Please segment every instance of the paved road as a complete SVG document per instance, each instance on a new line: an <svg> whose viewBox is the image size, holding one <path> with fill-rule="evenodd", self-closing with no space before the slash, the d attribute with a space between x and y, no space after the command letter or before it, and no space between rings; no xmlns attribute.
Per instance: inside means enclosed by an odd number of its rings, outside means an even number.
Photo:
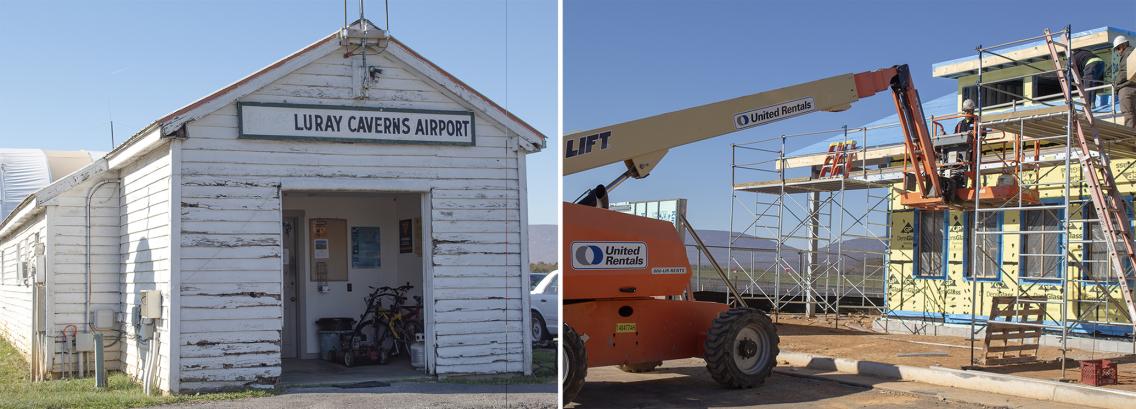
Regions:
<svg viewBox="0 0 1136 409"><path fill-rule="evenodd" d="M911 408L930 409L999 407L1022 408L1059 408L1064 406L1045 402L1017 399L907 382L893 388L878 384L875 388L852 386L837 382L818 380L776 373L761 387L744 390L731 390L722 388L709 377L701 360L668 361L659 371L643 374L627 374L614 367L589 368L588 380L576 401L566 407L577 409L622 408L793 408L826 409L849 408Z"/></svg>
<svg viewBox="0 0 1136 409"><path fill-rule="evenodd" d="M510 385L507 391L503 385L474 385L439 383L396 383L386 387L354 389L322 388L308 388L292 390L285 394L268 397L230 401L161 406L160 409L179 408L191 409L236 408L247 409L292 408L325 408L329 409L354 408L463 409L551 409L557 407L557 385Z"/></svg>

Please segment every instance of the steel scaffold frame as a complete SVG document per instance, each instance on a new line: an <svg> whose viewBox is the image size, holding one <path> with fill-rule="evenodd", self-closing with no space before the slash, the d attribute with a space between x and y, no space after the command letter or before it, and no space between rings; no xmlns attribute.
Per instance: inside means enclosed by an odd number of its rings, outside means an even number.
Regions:
<svg viewBox="0 0 1136 409"><path fill-rule="evenodd" d="M774 175L779 182L775 192L753 191L752 201L738 195L746 192L735 189L732 194L730 244L727 249L731 279L744 282L740 287L744 296L767 300L776 318L790 306L803 305L811 315L817 311L838 317L847 310L880 311L883 307L885 272L889 229L886 222L888 207L893 197L889 185L872 181L863 147L867 147L870 128L844 129L778 136L733 146L733 180L736 184L741 174L752 172ZM839 133L846 139L855 138L862 146L848 152L860 164L857 178L826 178L827 187L811 188L804 184L791 185L790 169L786 164L786 147L802 138ZM775 238L772 248L756 248L737 244L741 241L765 237ZM860 239L862 248L874 243L875 250L845 248L844 238ZM744 228L735 229L740 207L749 220ZM739 156L754 154L766 156L755 161L739 162ZM861 212L853 212L848 204L860 200ZM707 283L698 278L696 288L707 291ZM759 254L772 255L772 260L759 261ZM848 270L856 270L857 274L848 274Z"/></svg>
<svg viewBox="0 0 1136 409"><path fill-rule="evenodd" d="M894 177L868 168L880 163L869 162L870 132L893 125L783 135L732 145L730 236L728 274L746 297L767 299L775 316L793 304L814 305L825 314L856 308L878 313L887 321L892 314L887 301L889 275L898 272L892 264L914 263L915 254L908 260L890 260L891 207ZM963 283L970 286L971 363L979 364L973 352L977 338L984 330L988 305L983 278L993 275L1013 290L1018 299L1059 285L1057 299L1047 299L1042 330L1060 333L1063 377L1070 331L1100 325L1133 325L1113 295L1119 286L1119 275L1107 260L1093 259L1086 246L1103 241L1084 237L1099 220L1084 215L1089 200L1079 166L1074 166L1073 135L1076 107L1052 101L1061 95L1034 96L1016 95L984 83L984 58L996 58L1037 70L1017 78L1054 72L1002 55L1001 50L1044 39L1040 36L979 48L976 85L976 129L1002 128L1003 135L1016 134L1012 142L1006 140L982 141L974 161L980 189L1010 169L1019 180L1017 198L997 206L975 200L967 224L969 273L964 273ZM994 263L999 271L987 271L981 239L994 234L1002 247L1006 236L1024 237L1035 234L1060 234L1060 242L1055 253L1024 253L1020 256L1058 259L1057 280L1022 279L1020 271L1010 275L1005 263ZM819 178L815 167L804 177L795 177L786 148L805 138L842 133L847 141L852 134L861 145L850 152L859 165L851 174L836 178ZM1027 135L1026 124L1036 118L1022 117L982 122L983 109L1018 112L1019 105L1067 106L1068 110L1050 116L1064 116L1064 133L1049 135ZM1002 223L994 231L978 227L981 214L1005 220L1007 215L1016 214L1022 227L1024 210L1058 210L1059 230L1023 228L1008 231ZM843 248L846 238L870 238L882 245L879 267L862 273L858 282L847 268L858 250ZM923 297L922 321L947 321L944 282L935 285L920 285L904 297ZM1022 193L1028 189L1061 189L1062 199L1038 204L1024 203ZM982 95L986 91L1010 94L1016 99L1008 104L983 107ZM848 211L852 191L864 191L864 209L858 215ZM736 245L752 237L773 239L773 250ZM877 303L869 299L875 289L868 281L877 271L881 276L879 292L885 302ZM1104 265L1106 273L1090 278L1083 274L1088 265ZM1052 33L1062 36L1064 50L1072 50L1071 28ZM1112 116L1116 115L1115 91L1110 84L1088 89L1110 91ZM767 175L763 182L745 186L754 174ZM760 262L760 253L773 253L773 262ZM858 294L859 306L841 303ZM699 274L695 289L708 289ZM1034 158L1024 158L1032 142ZM1087 334L1095 341L1099 335L1091 330ZM1047 155L1040 155L1040 146L1047 146ZM866 252L859 252L861 262L868 259ZM1132 334L1133 350L1136 354L1136 334ZM1060 172L1056 182L1045 179ZM901 321L913 331L911 320ZM1083 235L1079 240L1072 239L1077 231ZM1071 285L1076 285L1077 294L1071 295ZM1131 161L1124 169L1132 168L1136 161ZM898 282L911 278L900 276ZM1004 131L1016 127L1016 132Z"/></svg>

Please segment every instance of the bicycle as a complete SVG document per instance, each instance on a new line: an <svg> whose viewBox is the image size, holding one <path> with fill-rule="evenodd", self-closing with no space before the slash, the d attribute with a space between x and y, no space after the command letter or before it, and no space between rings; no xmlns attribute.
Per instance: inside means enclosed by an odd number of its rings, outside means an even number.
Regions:
<svg viewBox="0 0 1136 409"><path fill-rule="evenodd" d="M365 298L366 309L355 326L348 344L349 350L344 353L344 365L349 367L355 365L361 358L384 364L393 356L397 356L403 351L409 351L413 335L422 330L421 314L422 298L414 295L418 306L402 306L406 299L405 294L414 287L408 283L397 288L385 287L371 287L372 293ZM369 327L374 332L374 341L369 341L365 331ZM383 308L383 298L392 298L390 308Z"/></svg>

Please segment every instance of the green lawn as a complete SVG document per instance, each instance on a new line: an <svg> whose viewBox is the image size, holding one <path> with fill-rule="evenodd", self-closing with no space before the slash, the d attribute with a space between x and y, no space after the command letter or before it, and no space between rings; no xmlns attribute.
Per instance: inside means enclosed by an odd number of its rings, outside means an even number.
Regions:
<svg viewBox="0 0 1136 409"><path fill-rule="evenodd" d="M210 400L223 400L270 395L271 392L262 391L168 396L147 396L143 394L141 386L133 382L126 374L119 372L111 372L108 381L108 389L98 392L94 386L94 379L60 380L41 382L30 382L26 362L21 354L4 340L0 339L0 408L129 408L183 402Z"/></svg>

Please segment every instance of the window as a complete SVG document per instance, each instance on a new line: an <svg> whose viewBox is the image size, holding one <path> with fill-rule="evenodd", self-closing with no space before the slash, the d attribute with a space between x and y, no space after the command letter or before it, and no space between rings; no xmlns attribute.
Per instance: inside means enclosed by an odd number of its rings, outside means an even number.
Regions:
<svg viewBox="0 0 1136 409"><path fill-rule="evenodd" d="M1021 231L1042 232L1045 233L1031 233L1021 234L1021 277L1037 279L1057 279L1061 278L1060 267L1063 257L1061 247L1061 218L1058 209L1036 209L1022 212L1021 223Z"/></svg>
<svg viewBox="0 0 1136 409"><path fill-rule="evenodd" d="M946 238L946 211L917 211L917 255L915 276L921 278L945 278L946 250L947 243Z"/></svg>
<svg viewBox="0 0 1136 409"><path fill-rule="evenodd" d="M1015 102L1024 100L1019 96L1023 95L1024 83L1024 79L1013 79L1004 81L984 84L982 91L981 98L982 106L987 107ZM977 105L978 101L977 86L963 87L963 100L972 99Z"/></svg>
<svg viewBox="0 0 1136 409"><path fill-rule="evenodd" d="M977 255L973 257L964 257L965 260L972 260L965 272L967 278L976 277L980 280L998 280L1001 268L1001 234L981 234L985 232L996 232L1001 229L1001 212L974 212L971 216L976 218L976 226L979 233L975 236L968 231L966 238L977 241ZM968 242L964 254L975 250ZM968 223L968 229L972 228Z"/></svg>
<svg viewBox="0 0 1136 409"><path fill-rule="evenodd" d="M1083 228L1085 242L1082 257L1082 278L1086 280L1099 281L1106 281L1110 279L1109 275L1115 276L1114 270L1107 245L1104 241L1105 237L1100 223L1096 221L1092 222L1086 221ZM1093 220L1097 219L1095 208L1092 201L1084 202L1082 213L1085 220ZM1133 208L1130 201L1127 208ZM1132 219L1130 214L1128 220Z"/></svg>
<svg viewBox="0 0 1136 409"><path fill-rule="evenodd" d="M1033 96L1036 98L1040 98L1050 96L1055 97L1063 93L1057 75L1054 73L1047 73L1034 76L1033 81Z"/></svg>
<svg viewBox="0 0 1136 409"><path fill-rule="evenodd" d="M547 274L548 273L530 273L530 291L535 290L536 288Z"/></svg>
<svg viewBox="0 0 1136 409"><path fill-rule="evenodd" d="M555 276L551 281L545 289L544 294L549 295L557 295L558 293L559 276Z"/></svg>

